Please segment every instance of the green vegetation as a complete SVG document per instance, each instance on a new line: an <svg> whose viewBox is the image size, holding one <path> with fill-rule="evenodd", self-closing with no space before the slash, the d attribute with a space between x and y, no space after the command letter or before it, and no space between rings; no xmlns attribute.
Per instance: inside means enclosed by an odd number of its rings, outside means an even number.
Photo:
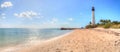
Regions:
<svg viewBox="0 0 120 52"><path fill-rule="evenodd" d="M91 21L86 27L87 28L94 28L98 27L107 28L120 28L120 22L116 21L106 20L100 20L100 22L94 25L91 25Z"/></svg>
<svg viewBox="0 0 120 52"><path fill-rule="evenodd" d="M84 28L88 28L86 29L91 28L96 28L98 26L96 25L91 25L92 23L90 21L89 25L88 25Z"/></svg>

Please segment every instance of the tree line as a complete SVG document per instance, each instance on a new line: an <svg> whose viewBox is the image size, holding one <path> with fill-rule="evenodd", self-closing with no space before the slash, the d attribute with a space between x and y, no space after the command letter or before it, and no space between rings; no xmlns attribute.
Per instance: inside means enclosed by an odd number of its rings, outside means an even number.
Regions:
<svg viewBox="0 0 120 52"><path fill-rule="evenodd" d="M98 27L107 28L120 28L120 22L118 21L114 21L101 19L100 22L96 23L98 24L92 25L91 26L91 22L85 27L87 28L94 28Z"/></svg>

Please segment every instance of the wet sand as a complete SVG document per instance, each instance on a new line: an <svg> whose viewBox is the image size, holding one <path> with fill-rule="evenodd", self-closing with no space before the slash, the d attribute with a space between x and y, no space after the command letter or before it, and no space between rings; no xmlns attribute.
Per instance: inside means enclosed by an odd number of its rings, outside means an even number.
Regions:
<svg viewBox="0 0 120 52"><path fill-rule="evenodd" d="M58 38L55 39L50 41L44 42L39 44L39 43L34 44L30 46L26 46L21 49L17 49L16 51L13 52L120 52L120 36L117 36L113 33L107 33L105 30L105 33L103 28L102 30L100 29L95 30L97 29L82 29L80 30L75 30L69 34L65 36ZM119 32L120 31L116 32L119 33Z"/></svg>

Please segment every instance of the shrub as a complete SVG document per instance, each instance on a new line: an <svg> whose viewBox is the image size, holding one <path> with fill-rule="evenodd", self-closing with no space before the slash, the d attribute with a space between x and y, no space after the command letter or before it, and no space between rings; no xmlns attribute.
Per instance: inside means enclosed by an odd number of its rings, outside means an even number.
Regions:
<svg viewBox="0 0 120 52"><path fill-rule="evenodd" d="M115 28L117 29L120 28L120 25L115 25L115 24L110 27Z"/></svg>
<svg viewBox="0 0 120 52"><path fill-rule="evenodd" d="M94 28L98 26L96 25L88 25L84 28L88 29L89 28Z"/></svg>
<svg viewBox="0 0 120 52"><path fill-rule="evenodd" d="M107 23L102 27L106 28L110 28L111 26L111 24L109 23Z"/></svg>

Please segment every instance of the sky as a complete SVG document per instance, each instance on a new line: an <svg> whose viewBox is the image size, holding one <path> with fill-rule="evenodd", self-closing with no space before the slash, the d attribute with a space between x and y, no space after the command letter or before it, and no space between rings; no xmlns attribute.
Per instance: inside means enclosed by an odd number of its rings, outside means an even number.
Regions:
<svg viewBox="0 0 120 52"><path fill-rule="evenodd" d="M113 21L115 20L120 21L120 9L119 11L120 7L120 0L0 0L0 28L53 28L70 27L76 27L78 28L86 26L91 20L92 14L92 13L91 9L93 5L95 8L95 15L96 23L98 23L100 19L109 19Z"/></svg>

